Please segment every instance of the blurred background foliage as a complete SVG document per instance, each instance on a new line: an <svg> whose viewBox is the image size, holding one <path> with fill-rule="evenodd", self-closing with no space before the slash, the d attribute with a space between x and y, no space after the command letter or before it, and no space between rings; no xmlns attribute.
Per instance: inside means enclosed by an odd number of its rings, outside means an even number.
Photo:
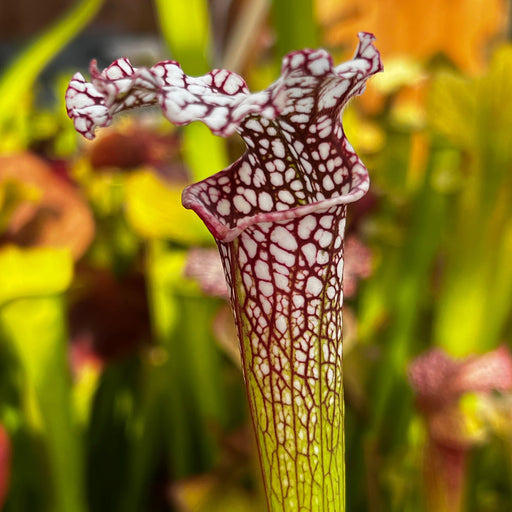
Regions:
<svg viewBox="0 0 512 512"><path fill-rule="evenodd" d="M215 138L201 123L177 130L150 111L129 113L91 142L79 139L65 113L63 97L69 77L95 57L103 67L122 55L143 66L168 58L177 59L188 74L202 74L214 67L225 67L244 75L252 91L264 88L278 76L281 56L295 48L324 46L338 63L353 54L358 30L375 32L386 72L372 80L365 95L352 103L343 115L347 135L370 169L372 191L351 209L347 235L344 306L347 467L347 510L501 512L512 509L512 387L509 350L512 340L512 59L509 6L505 0L274 0L203 0L139 2L135 0L20 0L0 4L0 461L0 507L7 512L262 511L264 504L234 334L222 274L211 237L196 216L180 206L181 188L223 168L243 151L240 140Z"/></svg>

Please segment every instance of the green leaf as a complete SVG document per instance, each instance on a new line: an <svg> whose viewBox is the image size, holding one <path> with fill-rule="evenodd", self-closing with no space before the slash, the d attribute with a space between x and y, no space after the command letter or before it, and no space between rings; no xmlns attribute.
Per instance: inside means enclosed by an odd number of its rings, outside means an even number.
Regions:
<svg viewBox="0 0 512 512"><path fill-rule="evenodd" d="M196 122L184 128L183 147L184 158L188 165L195 181L199 181L222 170L228 166L228 158L225 140L219 137L213 135L207 127L201 123Z"/></svg>
<svg viewBox="0 0 512 512"><path fill-rule="evenodd" d="M0 80L0 134L2 134L0 145L1 149L19 149L16 138L10 131L20 111L21 106L26 103L26 99L32 92L34 82L38 75L54 56L92 19L102 5L104 0L83 0L63 18L29 45L27 49L19 55L3 74ZM5 139L6 134L10 136Z"/></svg>
<svg viewBox="0 0 512 512"><path fill-rule="evenodd" d="M45 248L22 249L12 246L0 249L0 267L2 274L0 281L0 305L19 298L50 295L60 293L67 289L72 279L73 273L73 263L71 255L67 249Z"/></svg>
<svg viewBox="0 0 512 512"><path fill-rule="evenodd" d="M208 6L206 0L189 0L185 2L171 2L167 0L154 0L162 33L173 58L178 61L186 73L193 75L200 75L209 71L210 67L208 60L209 40L209 27ZM227 154L225 140L213 135L208 128L200 123L194 123L183 128L183 141L184 159L192 173L194 180L198 181L227 167L229 162Z"/></svg>
<svg viewBox="0 0 512 512"><path fill-rule="evenodd" d="M459 162L447 162L449 172L460 177L447 237L443 282L436 303L437 312L434 323L434 341L453 354L461 355L489 350L501 341L512 301L512 275L509 271L510 248L509 221L512 214L512 204L510 168L512 161L510 150L512 111L510 100L510 89L512 85L512 47L507 45L495 52L489 70L484 76L470 79L453 74L440 74L433 83L429 114L432 127L455 145L462 156Z"/></svg>
<svg viewBox="0 0 512 512"><path fill-rule="evenodd" d="M274 22L276 30L277 41L276 42L279 61L287 53L293 50L298 50L304 48L314 48L318 47L319 41L318 27L315 20L313 0L275 0L273 4Z"/></svg>
<svg viewBox="0 0 512 512"><path fill-rule="evenodd" d="M182 277L186 260L186 251L170 249L160 242L155 241L150 244L147 261L148 289L151 307L151 319L162 361L154 371L153 376L146 380L147 385L156 385L160 396L153 398L149 396L147 406L151 408L157 406L165 426L164 432L169 432L166 443L169 447L170 462L176 476L182 477L211 468L215 450L215 445L211 432L204 428L205 425L221 426L225 409L220 368L221 360L211 336L212 317L218 302L206 299L199 294L197 284L188 282ZM148 409L147 414L154 414Z"/></svg>
<svg viewBox="0 0 512 512"><path fill-rule="evenodd" d="M25 250L6 248L0 252L0 267L2 271L0 313L0 341L12 347L22 369L21 393L25 396L25 414L31 429L41 436L50 474L52 503L49 509L57 512L84 511L83 464L80 448L80 441L72 411L71 386L67 356L66 309L62 293L70 283L72 274L71 257L67 252L53 249L33 249Z"/></svg>
<svg viewBox="0 0 512 512"><path fill-rule="evenodd" d="M477 105L477 99L467 79L457 74L444 72L438 75L433 82L430 91L428 109L430 124L434 130L442 134L468 150L475 145L478 127L475 112Z"/></svg>
<svg viewBox="0 0 512 512"><path fill-rule="evenodd" d="M174 59L180 63L187 74L202 74L207 72L209 67L206 52L208 47L209 31L208 5L206 0L169 1L165 0L155 0L155 5L157 12L162 34Z"/></svg>
<svg viewBox="0 0 512 512"><path fill-rule="evenodd" d="M154 239L169 239L184 244L202 244L211 242L211 236L200 220L194 213L183 208L181 204L181 191L183 187L175 184L168 184L159 179L152 170L143 170L134 173L127 178L125 186L126 211L127 219L135 231L142 237Z"/></svg>

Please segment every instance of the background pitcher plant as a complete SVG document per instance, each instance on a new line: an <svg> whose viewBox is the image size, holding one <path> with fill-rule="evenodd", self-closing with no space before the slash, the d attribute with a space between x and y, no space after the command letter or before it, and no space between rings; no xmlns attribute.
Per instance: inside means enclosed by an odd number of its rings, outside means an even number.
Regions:
<svg viewBox="0 0 512 512"><path fill-rule="evenodd" d="M365 195L369 185L368 172L344 135L340 114L350 98L363 92L367 79L383 68L371 34L359 33L360 42L353 59L334 68L331 57L324 50L301 50L284 57L280 79L263 91L251 95L242 77L225 70L215 70L201 77L188 77L174 61L161 62L150 68L134 69L127 59L120 59L100 73L92 63L90 84L79 74L74 75L66 94L68 114L74 121L75 128L87 138L94 138L94 128L109 125L115 113L135 106L159 104L166 118L180 126L200 119L216 135L240 134L247 147L245 154L228 168L184 190L183 205L197 212L217 241L224 267L240 343L245 379L270 511L345 511L342 344L342 308L343 242L347 204Z"/></svg>

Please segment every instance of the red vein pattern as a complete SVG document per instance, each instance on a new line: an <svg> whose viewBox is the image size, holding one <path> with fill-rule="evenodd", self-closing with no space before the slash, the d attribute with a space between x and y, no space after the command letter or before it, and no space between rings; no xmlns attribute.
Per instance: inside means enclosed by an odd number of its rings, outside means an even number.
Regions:
<svg viewBox="0 0 512 512"><path fill-rule="evenodd" d="M221 69L199 78L186 77L175 62L160 63L149 70L132 68L126 60L118 61L101 73L91 66L92 84L87 84L80 74L74 76L67 93L68 112L78 131L91 139L95 127L109 125L114 113L135 105L159 103L167 118L179 125L201 119L214 133L225 136L238 131L247 145L247 152L227 169L183 190L183 205L194 210L203 220L217 241L222 258L241 345L246 385L251 407L270 511L344 511L344 459L342 360L342 311L343 237L347 204L360 198L369 189L368 172L345 137L340 119L342 110L352 96L363 93L367 79L383 68L371 34L359 33L360 42L353 60L334 67L330 57L324 50L302 50L284 57L281 77L264 91L251 95L240 77Z"/></svg>
<svg viewBox="0 0 512 512"><path fill-rule="evenodd" d="M343 497L344 471L341 319L343 258L342 236L345 219L345 206L336 206L324 211L316 212L281 223L258 223L246 229L232 243L219 243L226 270L239 337L242 342L242 353L248 394L250 399L271 510L307 511L338 510Z"/></svg>

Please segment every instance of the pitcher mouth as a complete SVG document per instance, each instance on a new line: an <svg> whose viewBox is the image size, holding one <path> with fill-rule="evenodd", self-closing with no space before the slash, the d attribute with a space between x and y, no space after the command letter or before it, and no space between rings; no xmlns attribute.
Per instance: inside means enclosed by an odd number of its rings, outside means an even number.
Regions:
<svg viewBox="0 0 512 512"><path fill-rule="evenodd" d="M348 192L341 195L280 211L260 212L252 216L244 218L233 227L228 226L218 217L213 214L210 207L202 202L195 193L197 184L187 185L182 194L182 203L185 208L191 209L201 218L216 240L228 243L235 239L246 229L255 224L282 222L304 216L314 212L325 211L334 207L348 204L357 201L367 193L370 183L366 168L361 166L364 172L353 174L352 186Z"/></svg>
<svg viewBox="0 0 512 512"><path fill-rule="evenodd" d="M380 57L373 44L373 34L359 33L360 42L353 60L334 67L330 56L323 50L304 50L292 53L283 58L282 76L266 90L271 97L275 90L284 91L287 100L273 120L260 115L250 115L241 122L237 130L248 147L246 153L228 168L200 182L189 186L183 191L182 202L185 207L195 211L218 241L229 242L250 226L261 223L285 221L356 201L368 191L369 185L368 171L346 138L341 121L341 114L348 101L354 96L362 93L368 78L382 69Z"/></svg>

